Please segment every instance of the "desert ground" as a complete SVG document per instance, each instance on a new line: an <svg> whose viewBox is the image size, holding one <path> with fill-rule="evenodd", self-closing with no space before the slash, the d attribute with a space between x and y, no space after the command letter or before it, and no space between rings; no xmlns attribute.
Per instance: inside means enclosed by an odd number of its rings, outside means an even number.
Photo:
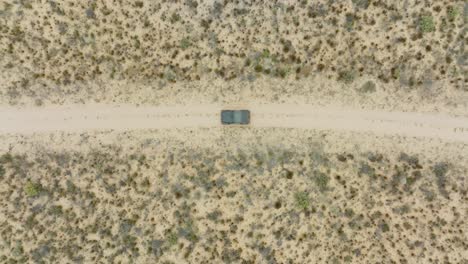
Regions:
<svg viewBox="0 0 468 264"><path fill-rule="evenodd" d="M194 0L165 1L93 0L86 1L0 0L0 263L409 263L441 263L468 264L468 135L467 38L468 2L461 0L348 0L258 1ZM245 126L225 126L220 123L220 109L250 109L251 123Z"/></svg>

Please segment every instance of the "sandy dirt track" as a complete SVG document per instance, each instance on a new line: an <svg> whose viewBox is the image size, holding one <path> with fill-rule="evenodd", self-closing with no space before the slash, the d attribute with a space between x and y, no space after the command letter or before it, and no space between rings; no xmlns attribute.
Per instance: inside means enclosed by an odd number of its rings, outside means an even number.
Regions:
<svg viewBox="0 0 468 264"><path fill-rule="evenodd" d="M243 108L251 110L251 127L263 128L270 127L367 132L386 135L396 135L416 137L438 138L444 140L468 142L468 117L457 117L438 114L430 114L343 109L332 107L316 107L308 105L269 105L224 107L219 105L187 106L147 107L100 105L88 105L84 106L63 106L39 108L24 108L0 107L0 133L14 133L27 134L39 132L80 132L94 130L108 130L123 131L145 129L220 127L220 110L226 108Z"/></svg>

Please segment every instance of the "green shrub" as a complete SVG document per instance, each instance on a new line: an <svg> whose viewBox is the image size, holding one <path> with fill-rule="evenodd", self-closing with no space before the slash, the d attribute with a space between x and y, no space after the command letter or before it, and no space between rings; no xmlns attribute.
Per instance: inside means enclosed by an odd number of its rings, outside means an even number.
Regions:
<svg viewBox="0 0 468 264"><path fill-rule="evenodd" d="M317 186L322 193L328 189L329 177L329 176L323 173L319 172L315 174L314 181Z"/></svg>
<svg viewBox="0 0 468 264"><path fill-rule="evenodd" d="M14 158L10 153L5 153L7 154L2 154L4 155L0 156L0 163L6 164L4 163L10 163L12 162Z"/></svg>
<svg viewBox="0 0 468 264"><path fill-rule="evenodd" d="M354 213L353 209L349 208L348 208L346 209L345 210L345 216L349 218L352 218L354 215Z"/></svg>
<svg viewBox="0 0 468 264"><path fill-rule="evenodd" d="M182 39L180 43L180 47L184 50L190 47L191 43L189 38L186 37Z"/></svg>
<svg viewBox="0 0 468 264"><path fill-rule="evenodd" d="M170 22L173 24L181 20L181 16L177 13L173 13L170 18Z"/></svg>
<svg viewBox="0 0 468 264"><path fill-rule="evenodd" d="M419 24L420 30L424 33L431 32L435 31L435 24L432 16L426 15L420 18Z"/></svg>
<svg viewBox="0 0 468 264"><path fill-rule="evenodd" d="M30 181L28 181L25 186L24 189L25 193L29 196L31 197L36 196L41 192L42 188L40 184L38 183L34 183Z"/></svg>
<svg viewBox="0 0 468 264"><path fill-rule="evenodd" d="M178 240L178 235L175 233L174 232L170 233L167 237L166 240L169 246L171 247L177 244Z"/></svg>
<svg viewBox="0 0 468 264"><path fill-rule="evenodd" d="M141 8L145 5L144 4L142 1L136 1L135 4L136 7Z"/></svg>
<svg viewBox="0 0 468 264"><path fill-rule="evenodd" d="M434 165L433 170L434 175L435 173L436 179L436 183L438 187L439 191L444 197L448 198L449 194L447 190L446 191L447 183L447 175L446 175L449 169L449 165L447 163L443 162L439 162Z"/></svg>
<svg viewBox="0 0 468 264"><path fill-rule="evenodd" d="M356 72L355 72L351 70L349 71L343 71L339 73L339 75L338 80L343 82L347 84L349 84L353 82L355 80L356 76Z"/></svg>
<svg viewBox="0 0 468 264"><path fill-rule="evenodd" d="M361 87L360 91L364 93L371 93L376 91L376 84L372 81L368 81Z"/></svg>
<svg viewBox="0 0 468 264"><path fill-rule="evenodd" d="M388 224L384 222L380 225L380 227L382 231L382 232L386 233L386 232L390 231L390 228Z"/></svg>
<svg viewBox="0 0 468 264"><path fill-rule="evenodd" d="M354 28L355 22L355 18L353 14L346 14L346 16L345 29L349 32L353 30Z"/></svg>
<svg viewBox="0 0 468 264"><path fill-rule="evenodd" d="M276 76L279 77L284 78L286 77L288 73L288 69L287 68L279 67L276 70Z"/></svg>
<svg viewBox="0 0 468 264"><path fill-rule="evenodd" d="M460 12L459 8L458 7L454 7L452 6L447 9L447 16L450 21L453 21L454 20L459 16Z"/></svg>
<svg viewBox="0 0 468 264"><path fill-rule="evenodd" d="M130 250L134 251L136 250L137 242L137 237L129 235L125 235L122 239L122 242L125 248L128 249L132 249Z"/></svg>
<svg viewBox="0 0 468 264"><path fill-rule="evenodd" d="M198 234L198 229L193 220L189 219L184 224L178 231L179 231L178 234L186 239L191 242L194 243L198 242L200 238ZM174 234L171 238L173 243L175 241L175 237Z"/></svg>
<svg viewBox="0 0 468 264"><path fill-rule="evenodd" d="M399 79L401 75L401 70L397 67L393 68L392 67L391 74L392 78L397 79Z"/></svg>
<svg viewBox="0 0 468 264"><path fill-rule="evenodd" d="M296 205L300 208L305 210L306 209L310 206L310 200L307 192L299 192L295 194L295 197Z"/></svg>
<svg viewBox="0 0 468 264"><path fill-rule="evenodd" d="M260 64L257 64L254 68L254 69L256 72L260 72L264 69L263 68Z"/></svg>
<svg viewBox="0 0 468 264"><path fill-rule="evenodd" d="M262 53L262 58L269 58L270 56L270 51L268 49L264 49Z"/></svg>
<svg viewBox="0 0 468 264"><path fill-rule="evenodd" d="M58 205L56 206L52 206L50 209L50 214L56 216L62 215L63 213L63 211L62 206Z"/></svg>
<svg viewBox="0 0 468 264"><path fill-rule="evenodd" d="M175 82L177 78L176 75L176 74L173 70L169 69L168 68L164 74L164 78L168 81L171 82Z"/></svg>
<svg viewBox="0 0 468 264"><path fill-rule="evenodd" d="M356 7L360 8L367 9L369 5L369 0L352 0L353 4L357 6Z"/></svg>

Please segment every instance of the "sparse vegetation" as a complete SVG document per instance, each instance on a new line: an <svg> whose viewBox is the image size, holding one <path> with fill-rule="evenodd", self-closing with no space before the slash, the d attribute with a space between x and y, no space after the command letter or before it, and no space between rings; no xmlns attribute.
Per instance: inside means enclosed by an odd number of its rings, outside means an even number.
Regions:
<svg viewBox="0 0 468 264"><path fill-rule="evenodd" d="M50 245L72 248L83 232L99 236L99 240L89 240L90 245L97 249L120 248L120 257L145 262L147 257L160 260L173 257L182 249L183 254L178 256L188 262L205 259L193 253L212 249L214 243L233 260L245 259L242 254L229 253L232 247L224 245L222 241L232 241L237 234L244 240L237 245L244 251L256 256L259 250L249 246L264 243L265 247L287 241L302 243L319 240L328 242L334 249L323 249L340 255L341 260L368 262L381 257L352 253L341 245L352 237L357 248L378 237L384 237L390 241L405 241L406 235L424 236L426 229L420 226L443 225L446 230L458 230L459 221L451 222L433 219L433 210L437 210L451 202L444 194L456 186L456 179L448 176L453 165L440 161L431 167L426 160L414 154L401 153L389 156L381 152L359 153L342 152L326 153L314 147L309 149L265 147L263 151L256 148L227 152L186 148L177 144L169 144L171 149L150 150L151 156L137 148L128 153L118 148L111 148L86 154L41 153L40 158L33 154L25 156L11 154L0 156L1 165L8 168L8 177L0 177L2 187L38 174L43 175L39 181L28 181L24 189L25 195L12 199L18 192L0 192L8 208L21 203L18 212L5 210L0 212L18 218L28 232L40 232L60 239L50 239ZM39 199L43 186L52 186L46 198L55 197L50 202L40 206L46 199ZM51 251L50 256L63 259L73 255L73 251ZM447 244L436 244L427 248L435 252L447 252ZM435 226L432 231L444 241L453 233L441 233ZM7 227L3 232L19 240L23 235L14 233ZM420 214L420 223L408 222L409 216ZM300 261L306 263L313 262L313 258L301 254ZM389 210L380 210L381 205L390 199ZM86 262L97 255L92 253L82 258ZM83 172L79 177L67 170L72 169ZM402 254L411 261L412 256L401 250ZM66 232L62 227L53 223L66 223ZM466 198L466 193L458 192L462 200ZM29 257L33 254L25 249L24 256ZM40 248L39 242L31 241L35 247ZM265 252L265 256L274 257L273 253ZM258 166L258 160L262 161L262 170ZM437 187L442 195L436 196ZM432 172L434 177L424 177ZM314 146L305 142L303 146ZM286 206L289 199L292 206ZM71 207L66 201L76 205ZM461 213L456 208L454 214ZM283 261L280 255L277 261Z"/></svg>
<svg viewBox="0 0 468 264"><path fill-rule="evenodd" d="M62 5L51 2L46 6L56 18L33 15L45 6L28 1L20 1L17 11L12 4L4 4L2 13L6 19L21 20L21 16L27 16L31 23L11 23L3 28L7 39L0 46L1 50L24 63L15 63L15 59L4 63L4 70L19 73L18 80L8 79L5 87L12 87L11 91L3 90L12 102L26 99L32 95L13 96L12 91L31 89L45 96L41 99L44 104L61 98L45 88L54 85L65 95L68 86L87 82L94 83L111 79L117 81L143 82L150 88L154 82L161 89L172 91L174 80L185 82L202 81L215 73L217 78L229 81L239 80L258 81L259 74L268 79L275 78L301 81L316 75L328 80L336 76L341 81L349 85L359 76L367 76L378 80L384 92L392 91L386 88L393 79L417 89L422 87L424 75L405 76L402 80L398 67L390 74L387 70L400 63L397 58L405 57L406 72L417 73L433 63L428 55L404 56L410 52L411 42L422 37L421 33L429 33L441 28L440 41L431 45L431 53L444 53L448 50L459 50L456 36L462 35L463 27L454 24L463 14L463 5L456 1L446 6L436 5L429 7L421 2L408 9L401 5L383 8L367 0L352 0L352 8L344 10L336 6L338 2L329 3L325 1L302 1L279 6L271 4L264 6L254 1L246 6L215 4L207 11L198 1L188 0L175 7L169 2L163 2L153 6L140 1L124 1L119 5L107 5L103 2L95 1L81 9L76 5ZM463 89L463 81L451 72L463 72L461 65L452 63L450 68L441 61L440 69L432 74L440 81L450 83L458 89ZM52 34L48 40L37 46L29 24L40 25L35 31L45 31L50 19L58 21L51 30L60 34ZM106 82L115 89L123 89L113 93L104 93L103 101L112 102L111 94L118 94L122 101L126 95L141 101L160 102L161 98L150 99L131 94L125 88ZM88 92L69 94L65 97L81 97L77 101L86 101L99 93L97 86ZM47 71L32 71L28 77L19 67L24 64L34 64L39 69L52 69ZM76 25L70 14L80 14L87 19L84 23ZM343 50L342 33L348 37L353 34L353 41ZM309 86L295 85L298 94L307 94ZM294 39L287 36L282 29L294 26ZM381 16L384 11L391 23L382 28ZM278 14L281 9L287 16L275 15L271 23L261 22L270 20L269 14ZM382 42L376 46L368 46L368 39L377 39ZM90 47L100 56L84 56ZM133 25L142 25L143 31L139 33L132 29ZM56 43L69 43L67 48L57 48ZM387 39L386 34L397 36L396 43L394 38ZM366 19L358 13L366 9ZM222 16L231 27L228 32ZM265 9L259 14L255 13L256 8ZM42 50L49 50L47 56L42 56ZM213 91L213 96L219 96L219 91ZM127 11L122 18L121 8ZM194 36L192 32L204 32ZM167 74L168 68L175 74ZM395 21L400 26L391 26ZM176 26L178 30L167 30ZM362 92L372 93L372 89ZM115 45L110 49L108 43ZM278 87L285 87L278 82Z"/></svg>
<svg viewBox="0 0 468 264"><path fill-rule="evenodd" d="M328 131L302 131L300 142L291 145L296 130L277 128L271 130L286 137L272 140L264 129L251 128L218 130L212 138L206 129L187 129L159 132L111 132L43 134L30 137L63 143L47 145L44 141L27 148L29 136L19 135L16 142L2 141L2 146L10 152L0 156L0 238L0 263L349 263L380 263L392 253L396 263L464 263L467 232L464 228L467 208L466 169L455 162L428 152L423 155L394 152L370 144L356 145L335 143L330 149L325 144L335 137ZM464 112L461 91L466 90L464 42L467 7L466 1L416 1L402 2L361 0L275 1L92 1L86 2L13 0L0 4L1 29L0 58L2 67L0 97L5 104L42 106L78 103L162 105L176 98L178 102L197 102L199 95L207 102L222 105L229 98L235 101L301 103L321 104L338 98L343 105L400 109L390 102L417 100L406 109L430 111L432 107ZM197 146L200 140L181 141L178 134L187 133L204 133L209 142ZM74 144L80 141L82 147L60 149L61 144ZM452 155L454 160L462 160L460 152ZM374 147L374 153L360 152ZM113 136L119 142L108 143ZM235 141L231 146L223 138ZM403 140L391 148L398 149ZM414 151L419 146L408 145Z"/></svg>

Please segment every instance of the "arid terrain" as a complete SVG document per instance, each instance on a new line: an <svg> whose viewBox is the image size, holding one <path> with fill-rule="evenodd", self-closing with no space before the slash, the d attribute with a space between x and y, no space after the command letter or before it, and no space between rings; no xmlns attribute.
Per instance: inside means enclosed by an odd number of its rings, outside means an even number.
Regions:
<svg viewBox="0 0 468 264"><path fill-rule="evenodd" d="M172 104L176 102L264 102L317 103L318 97L322 103L349 104L358 107L372 107L413 111L450 111L466 115L467 103L466 35L467 5L463 0L421 1L322 0L318 1L215 1L192 0L170 1L61 1L3 0L0 4L0 63L3 68L0 74L0 99L5 104L28 104L32 105L78 103L93 103Z"/></svg>
<svg viewBox="0 0 468 264"><path fill-rule="evenodd" d="M467 39L468 3L463 0L347 0L263 1L189 0L168 1L92 0L86 1L0 0L0 263L332 263L437 263L468 264L468 134ZM221 126L220 109L250 109L252 122L246 126Z"/></svg>
<svg viewBox="0 0 468 264"><path fill-rule="evenodd" d="M381 137L357 140L359 135L274 129L202 129L119 133L107 132L98 133L21 136L2 138L2 148L13 147L12 152L3 152L1 159L2 231L3 243L1 253L5 260L40 262L125 263L219 263L371 263L375 262L418 263L462 263L466 260L467 200L467 152L466 145ZM192 135L190 142L185 139L188 132Z"/></svg>

